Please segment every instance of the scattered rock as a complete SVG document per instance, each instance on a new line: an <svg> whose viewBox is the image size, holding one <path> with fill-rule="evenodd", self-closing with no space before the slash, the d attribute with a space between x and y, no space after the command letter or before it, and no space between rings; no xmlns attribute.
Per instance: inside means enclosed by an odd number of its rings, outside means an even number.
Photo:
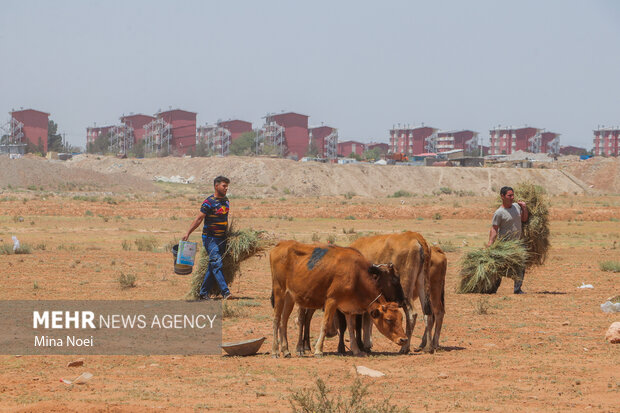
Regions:
<svg viewBox="0 0 620 413"><path fill-rule="evenodd" d="M356 368L357 374L372 377L380 377L385 376L385 374L379 371L370 369L364 366L356 366Z"/></svg>
<svg viewBox="0 0 620 413"><path fill-rule="evenodd" d="M72 361L67 364L67 367L80 367L84 365L84 360L82 359L79 359Z"/></svg>
<svg viewBox="0 0 620 413"><path fill-rule="evenodd" d="M620 343L620 322L615 322L613 323L612 323L607 332L605 337L607 341L611 343L616 344Z"/></svg>
<svg viewBox="0 0 620 413"><path fill-rule="evenodd" d="M157 367L160 365L157 363L152 363L148 366L153 367Z"/></svg>
<svg viewBox="0 0 620 413"><path fill-rule="evenodd" d="M562 326L568 326L570 324L569 321L564 321L562 324Z"/></svg>
<svg viewBox="0 0 620 413"><path fill-rule="evenodd" d="M448 377L449 376L445 373L439 373L438 378L443 379L447 379Z"/></svg>

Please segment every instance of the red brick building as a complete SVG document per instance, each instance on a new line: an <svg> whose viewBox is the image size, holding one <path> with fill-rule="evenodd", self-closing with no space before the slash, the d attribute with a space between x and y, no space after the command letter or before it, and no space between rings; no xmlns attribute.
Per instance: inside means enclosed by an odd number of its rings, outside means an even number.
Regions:
<svg viewBox="0 0 620 413"><path fill-rule="evenodd" d="M390 130L389 153L403 153L407 155L415 155L434 151L433 144L436 135L437 129L423 126L416 128L394 128Z"/></svg>
<svg viewBox="0 0 620 413"><path fill-rule="evenodd" d="M562 155L585 155L588 151L584 148L572 146L561 146L560 148L560 152L558 152Z"/></svg>
<svg viewBox="0 0 620 413"><path fill-rule="evenodd" d="M87 132L86 136L87 146L88 148L88 144L93 143L99 136L103 135L107 135L111 131L114 126L105 126L99 127L93 126L95 127L87 127Z"/></svg>
<svg viewBox="0 0 620 413"><path fill-rule="evenodd" d="M233 120L221 121L217 123L218 126L226 129L230 132L230 136L231 142L234 141L242 135L243 133L252 132L252 124L253 123L237 119Z"/></svg>
<svg viewBox="0 0 620 413"><path fill-rule="evenodd" d="M349 157L353 153L361 156L366 149L366 144L356 141L346 141L344 142L338 143L338 156L345 157Z"/></svg>
<svg viewBox="0 0 620 413"><path fill-rule="evenodd" d="M523 151L529 151L529 148L530 139L533 139L540 131L540 129L528 127L514 129L512 128L497 128L490 131L490 155L508 155L520 150ZM537 151L530 151L531 152L539 152Z"/></svg>
<svg viewBox="0 0 620 413"><path fill-rule="evenodd" d="M478 144L478 133L470 130L459 130L457 131L445 131L437 132L437 137L435 141L435 151L439 153L457 149L461 149L465 152L471 152L479 149Z"/></svg>
<svg viewBox="0 0 620 413"><path fill-rule="evenodd" d="M289 156L300 159L306 155L308 151L309 142L308 121L309 116L292 112L277 114L272 114L265 116L265 124L263 127L264 130L273 129L269 127L274 124L284 129L283 132L283 151L282 155ZM279 145L279 142L268 142L266 143Z"/></svg>
<svg viewBox="0 0 620 413"><path fill-rule="evenodd" d="M144 126L149 123L156 119L155 117L147 115L141 114L137 114L133 115L123 116L120 119L122 124L126 125L133 130L133 144L137 143L143 139L146 132Z"/></svg>
<svg viewBox="0 0 620 413"><path fill-rule="evenodd" d="M12 125L15 133L19 134L20 141L24 144L30 143L32 145L37 146L41 145L44 152L47 152L47 145L49 118L50 114L48 113L30 109L16 111L10 112ZM19 136L13 136L12 140L16 139Z"/></svg>
<svg viewBox="0 0 620 413"><path fill-rule="evenodd" d="M328 126L320 126L320 127L309 128L309 136L310 144L316 147L318 151L317 157L331 159L336 159L338 152L338 134L336 129Z"/></svg>
<svg viewBox="0 0 620 413"><path fill-rule="evenodd" d="M558 154L560 153L560 134L551 132L543 132L540 134L541 138L541 142L540 151L541 153Z"/></svg>
<svg viewBox="0 0 620 413"><path fill-rule="evenodd" d="M366 150L369 150L378 149L381 154L387 154L389 150L389 146L387 143L371 142L367 144L366 145Z"/></svg>
<svg viewBox="0 0 620 413"><path fill-rule="evenodd" d="M178 109L157 113L156 118L161 120L170 125L171 131L171 139L170 143L171 147L171 153L180 155L184 155L191 151L195 151L196 141L196 113Z"/></svg>
<svg viewBox="0 0 620 413"><path fill-rule="evenodd" d="M594 155L603 156L619 156L619 146L620 128L600 128L594 131Z"/></svg>

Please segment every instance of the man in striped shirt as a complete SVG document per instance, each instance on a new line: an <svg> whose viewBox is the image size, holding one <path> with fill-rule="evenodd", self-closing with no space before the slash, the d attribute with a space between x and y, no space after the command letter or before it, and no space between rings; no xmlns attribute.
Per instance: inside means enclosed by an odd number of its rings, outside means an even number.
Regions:
<svg viewBox="0 0 620 413"><path fill-rule="evenodd" d="M191 233L204 221L202 234L203 244L209 256L209 262L199 294L201 299L209 299L208 294L212 287L215 280L218 283L224 300L228 299L232 296L226 282L222 270L223 265L222 258L226 250L226 234L228 225L229 201L226 196L228 187L230 180L222 176L217 176L214 181L214 194L205 199L202 204L199 213L186 234L182 240L187 241Z"/></svg>

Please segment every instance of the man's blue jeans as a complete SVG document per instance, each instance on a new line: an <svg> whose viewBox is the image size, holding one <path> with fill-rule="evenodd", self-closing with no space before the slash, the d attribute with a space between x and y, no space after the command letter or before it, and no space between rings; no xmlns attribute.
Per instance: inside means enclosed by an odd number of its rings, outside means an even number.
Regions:
<svg viewBox="0 0 620 413"><path fill-rule="evenodd" d="M225 280L222 270L223 266L222 258L226 250L226 238L219 238L203 235L202 237L204 246L209 256L209 262L199 294L202 296L207 296L213 285L214 280L217 281L223 296L227 296L230 292Z"/></svg>

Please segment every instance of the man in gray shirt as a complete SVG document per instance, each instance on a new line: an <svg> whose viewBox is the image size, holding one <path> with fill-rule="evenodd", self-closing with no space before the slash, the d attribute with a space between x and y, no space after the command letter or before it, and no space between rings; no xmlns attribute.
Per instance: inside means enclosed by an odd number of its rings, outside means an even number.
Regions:
<svg viewBox="0 0 620 413"><path fill-rule="evenodd" d="M487 247L494 243L498 236L502 239L512 240L521 238L522 234L522 223L527 221L529 215L526 204L522 201L514 202L514 192L512 188L506 186L501 188L500 192L500 196L502 200L502 205L495 212L493 216L492 225L489 236L489 241ZM524 271L519 278L514 280L514 294L524 294L521 288L523 281ZM498 288L501 281L501 276L498 282Z"/></svg>

